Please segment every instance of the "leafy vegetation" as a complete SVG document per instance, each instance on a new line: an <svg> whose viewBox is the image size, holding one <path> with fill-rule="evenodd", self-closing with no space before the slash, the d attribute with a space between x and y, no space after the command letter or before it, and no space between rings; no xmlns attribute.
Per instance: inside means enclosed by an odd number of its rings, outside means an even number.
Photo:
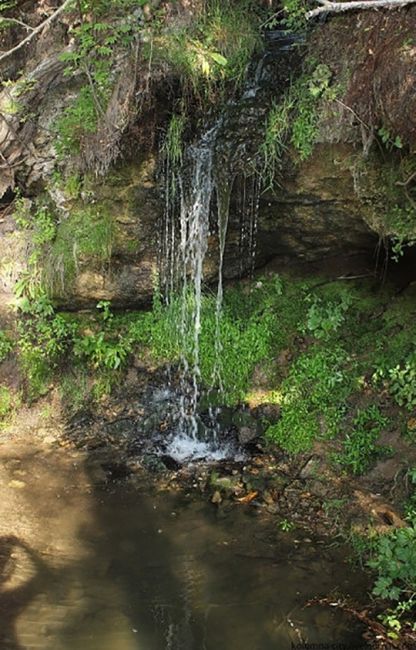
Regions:
<svg viewBox="0 0 416 650"><path fill-rule="evenodd" d="M352 390L351 378L345 371L345 367L348 362L348 356L343 348L335 346L328 350L317 346L294 362L287 377L282 383L280 390L282 396L281 401L283 408L281 420L267 430L268 437L291 453L298 453L310 448L315 439L320 437L333 438L339 431L339 425L346 411L346 399Z"/></svg>
<svg viewBox="0 0 416 650"><path fill-rule="evenodd" d="M0 424L7 417L11 410L12 406L12 397L9 389L4 386L0 386Z"/></svg>
<svg viewBox="0 0 416 650"><path fill-rule="evenodd" d="M72 104L66 108L56 123L56 129L58 136L56 147L58 154L79 154L87 134L96 133L99 124L105 122L105 114L114 83L114 58L119 50L128 51L134 43L141 28L140 22L133 11L146 3L142 0L117 0L111 3L106 0L84 0L78 3L80 23L71 31L76 46L70 51L62 54L61 58L66 64L65 74L69 76L76 74L82 75L84 82Z"/></svg>
<svg viewBox="0 0 416 650"><path fill-rule="evenodd" d="M388 423L388 419L382 415L378 406L371 405L365 409L359 409L352 423L352 430L346 434L343 444L343 452L337 456L337 461L343 466L347 467L352 473L357 475L365 473L371 466L376 459L392 451L388 448L384 447L377 444L380 434L386 427Z"/></svg>
<svg viewBox="0 0 416 650"><path fill-rule="evenodd" d="M307 21L306 22L307 3L303 0L283 0L282 4L285 14L283 19L286 28L292 31L301 32L306 29Z"/></svg>
<svg viewBox="0 0 416 650"><path fill-rule="evenodd" d="M317 64L312 60L308 60L304 73L292 83L280 101L272 105L266 120L264 137L259 152L261 173L265 187L271 187L277 176L280 168L282 155L285 149L291 144L298 153L300 160L305 160L311 155L318 131L319 113L319 102L321 98L325 100L332 100L336 97L338 90L336 86L331 86L332 73L326 64Z"/></svg>
<svg viewBox="0 0 416 650"><path fill-rule="evenodd" d="M211 0L206 3L206 10L194 21L187 26L170 28L154 33L148 48L147 55L153 64L168 66L181 80L184 97L195 96L204 104L219 96L227 85L238 87L243 80L247 66L254 51L260 47L260 15L256 7L249 1L234 3L229 0L222 2Z"/></svg>
<svg viewBox="0 0 416 650"><path fill-rule="evenodd" d="M240 85L253 52L261 46L260 25L265 13L249 0L239 3L209 0L191 23L185 26L166 23L165 8L152 9L150 21L145 22L136 10L148 3L143 0L119 0L110 3L105 0L89 1L77 3L80 10L80 23L71 31L75 42L75 48L61 56L66 65L66 75L79 75L84 82L76 97L56 122L57 140L56 149L61 156L80 153L89 135L97 132L99 125L107 123L105 115L116 77L113 60L117 55L131 52L140 37L142 42L141 53L148 61L149 70L154 65L167 67L181 82L184 101L195 98L204 104L221 96L227 86L230 91Z"/></svg>
<svg viewBox="0 0 416 650"><path fill-rule="evenodd" d="M66 218L62 220L56 231L56 235L45 256L42 274L42 281L47 291L52 294L64 294L67 288L73 281L80 263L85 258L95 261L100 268L105 270L109 266L114 235L114 221L110 213L92 205L79 208L74 208Z"/></svg>
<svg viewBox="0 0 416 650"><path fill-rule="evenodd" d="M13 344L12 342L7 335L3 330L0 330L0 363L5 360L5 359L11 351L13 348Z"/></svg>
<svg viewBox="0 0 416 650"><path fill-rule="evenodd" d="M378 536L367 565L376 572L376 578L373 590L373 595L392 602L393 606L388 609L379 617L389 630L389 636L394 639L398 637L403 625L410 625L415 631L414 615L416 607L416 521L412 520L408 526L401 528L394 528L391 532Z"/></svg>

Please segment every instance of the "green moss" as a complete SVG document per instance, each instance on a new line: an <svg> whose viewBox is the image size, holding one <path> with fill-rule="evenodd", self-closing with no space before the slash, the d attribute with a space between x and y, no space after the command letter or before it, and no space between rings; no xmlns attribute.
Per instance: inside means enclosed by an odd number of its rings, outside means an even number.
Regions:
<svg viewBox="0 0 416 650"><path fill-rule="evenodd" d="M79 267L84 259L92 260L103 268L107 267L110 261L112 247L114 235L114 220L107 210L89 206L85 206L74 210L59 224L55 239L51 246L43 266L42 278L45 286L52 295L63 295L74 281Z"/></svg>

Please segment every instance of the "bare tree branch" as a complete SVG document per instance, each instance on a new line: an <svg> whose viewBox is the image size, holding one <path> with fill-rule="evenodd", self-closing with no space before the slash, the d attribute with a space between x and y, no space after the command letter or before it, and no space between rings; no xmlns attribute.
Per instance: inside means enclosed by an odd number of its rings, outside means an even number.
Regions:
<svg viewBox="0 0 416 650"><path fill-rule="evenodd" d="M52 23L70 4L73 0L64 0L63 4L43 22L31 31L31 33L13 48L5 52L0 55L0 62L13 54L18 51L27 44L48 25Z"/></svg>
<svg viewBox="0 0 416 650"><path fill-rule="evenodd" d="M357 0L342 2L338 2L327 0L317 0L322 6L316 8L306 13L306 17L308 20L324 13L339 13L357 9L361 10L385 8L389 9L400 8L410 4L416 3L416 0Z"/></svg>
<svg viewBox="0 0 416 650"><path fill-rule="evenodd" d="M35 28L17 19L8 17L6 18L0 18L0 25L6 23L12 23L21 26L30 31L34 31Z"/></svg>

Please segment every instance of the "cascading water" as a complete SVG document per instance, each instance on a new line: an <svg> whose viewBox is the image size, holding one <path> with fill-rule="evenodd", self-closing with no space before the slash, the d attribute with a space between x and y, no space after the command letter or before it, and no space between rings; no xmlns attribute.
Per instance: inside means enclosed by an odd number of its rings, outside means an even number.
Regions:
<svg viewBox="0 0 416 650"><path fill-rule="evenodd" d="M235 443L219 441L219 406L209 406L210 402L220 403L223 390L222 365L223 348L221 334L224 264L227 243L233 248L234 266L233 275L252 275L255 265L260 183L256 167L256 158L262 133L262 117L266 116L270 101L271 80L279 53L292 48L293 39L283 32L277 34L259 61L255 64L239 101L230 101L218 122L174 160L167 155L165 173L165 211L161 236L160 259L160 286L167 306L177 305L172 330L176 327L180 352L179 377L169 398L171 408L175 400L179 403L178 414L174 422L162 452L179 461L235 457L237 449ZM210 384L204 387L207 413L202 418L199 409L202 391L200 365L200 343L204 277L206 269L209 237L217 232L217 248L218 254L214 352L215 360ZM233 204L233 218L237 218L238 237L232 242L226 241L229 228L231 199L238 199ZM210 267L209 282L214 278Z"/></svg>
<svg viewBox="0 0 416 650"><path fill-rule="evenodd" d="M220 326L223 296L223 266L228 220L231 184L217 178L214 168L215 143L219 124L212 128L206 132L197 144L190 146L187 151L181 174L175 172L175 178L167 180L167 187L170 192L169 199L179 195L179 205L176 210L168 199L166 207L164 231L162 239L163 247L166 251L161 272L166 301L169 305L180 297L180 309L176 325L181 355L179 370L179 412L174 433L165 451L169 455L179 461L201 458L219 459L236 454L233 447L218 441L215 411L210 409L208 422L203 422L198 413L198 404L201 388L200 355L201 314L204 267L211 227L214 198L216 194L219 253L219 261L216 309L215 361L211 387L221 390L222 384L220 363L221 349ZM172 193L176 178L176 188Z"/></svg>

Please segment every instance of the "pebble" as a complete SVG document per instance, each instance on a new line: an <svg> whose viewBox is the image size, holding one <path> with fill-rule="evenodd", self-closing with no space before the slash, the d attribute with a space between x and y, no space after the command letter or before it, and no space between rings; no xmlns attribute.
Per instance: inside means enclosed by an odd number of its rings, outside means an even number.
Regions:
<svg viewBox="0 0 416 650"><path fill-rule="evenodd" d="M8 487L15 489L22 489L26 487L26 483L23 481L17 480L13 480L9 482Z"/></svg>

